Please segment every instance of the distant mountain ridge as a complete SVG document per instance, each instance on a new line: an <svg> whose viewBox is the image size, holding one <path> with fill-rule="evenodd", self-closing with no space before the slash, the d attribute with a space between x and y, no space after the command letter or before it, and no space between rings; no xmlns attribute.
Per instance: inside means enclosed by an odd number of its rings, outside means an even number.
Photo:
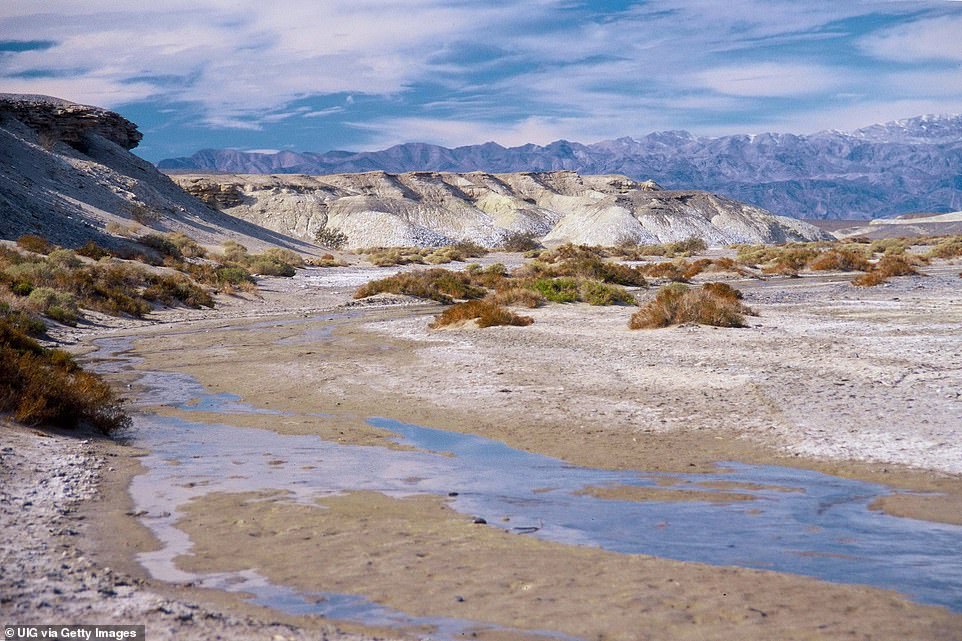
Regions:
<svg viewBox="0 0 962 641"><path fill-rule="evenodd" d="M962 209L962 115L926 115L846 132L827 131L806 135L772 133L699 138L685 131L655 132L639 138L626 137L589 144L560 140L544 146L532 144L507 148L492 142L453 148L423 143L407 143L372 152L331 151L324 153L283 151L272 155L227 149L205 149L189 157L162 160L157 167L169 171L320 175L373 171L400 173L411 171L507 173L570 170L585 174L623 174L637 180L654 180L668 189L706 189L780 214L804 218L876 218L918 211L945 212Z"/></svg>

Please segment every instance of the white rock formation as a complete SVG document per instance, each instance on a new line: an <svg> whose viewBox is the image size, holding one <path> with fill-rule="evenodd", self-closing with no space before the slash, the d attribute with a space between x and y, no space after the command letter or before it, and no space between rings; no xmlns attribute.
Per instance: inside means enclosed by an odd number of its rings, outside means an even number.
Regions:
<svg viewBox="0 0 962 641"><path fill-rule="evenodd" d="M185 190L235 216L279 232L310 240L323 228L344 232L351 248L378 246L432 246L467 240L493 248L513 233L531 234L547 244L568 243L610 245L626 240L644 243L669 242L696 236L715 246L739 242L766 243L823 239L829 236L811 225L722 197L695 191L665 191L649 180L641 184L621 175L582 176L568 171L511 174L420 172L393 174L378 172L321 176L289 175L184 174L171 176Z"/></svg>

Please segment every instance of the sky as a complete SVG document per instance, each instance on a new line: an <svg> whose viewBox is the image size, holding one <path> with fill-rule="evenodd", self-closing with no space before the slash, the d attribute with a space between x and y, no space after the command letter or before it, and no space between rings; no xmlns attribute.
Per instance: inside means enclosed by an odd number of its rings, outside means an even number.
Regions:
<svg viewBox="0 0 962 641"><path fill-rule="evenodd" d="M135 152L149 160L188 155L204 147L273 151L371 150L413 141L455 146L493 141L508 146L564 139L586 143L679 128L703 135L844 130L929 113L962 114L962 1L821 0L674 0L581 2L574 0L312 0L157 0L0 0L0 92L35 93L111 108L137 123L146 137Z"/></svg>

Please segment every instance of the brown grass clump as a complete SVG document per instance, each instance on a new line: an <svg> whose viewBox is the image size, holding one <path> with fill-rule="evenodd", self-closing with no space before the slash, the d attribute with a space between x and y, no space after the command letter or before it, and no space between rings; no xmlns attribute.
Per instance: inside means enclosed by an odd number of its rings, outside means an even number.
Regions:
<svg viewBox="0 0 962 641"><path fill-rule="evenodd" d="M814 271L867 271L872 267L862 253L846 249L833 249L820 254L809 262L807 267Z"/></svg>
<svg viewBox="0 0 962 641"><path fill-rule="evenodd" d="M304 261L307 266L327 268L332 267L340 267L347 266L348 263L338 259L332 254L327 253L315 258L310 258Z"/></svg>
<svg viewBox="0 0 962 641"><path fill-rule="evenodd" d="M530 308L534 308L542 306L546 300L543 295L536 291L528 288L520 287L512 287L496 292L491 298L495 304L503 306L516 306Z"/></svg>
<svg viewBox="0 0 962 641"><path fill-rule="evenodd" d="M485 296L487 291L473 284L469 275L440 268L433 268L421 271L400 273L393 276L368 282L357 290L354 295L355 299L365 298L381 293L390 293L408 295L437 301L446 304L451 304L456 299L477 299Z"/></svg>
<svg viewBox="0 0 962 641"><path fill-rule="evenodd" d="M522 253L537 250L543 248L533 233L521 232L514 232L505 237L498 248L505 252L511 252Z"/></svg>
<svg viewBox="0 0 962 641"><path fill-rule="evenodd" d="M0 318L0 412L11 412L16 421L32 426L46 424L70 428L86 423L106 433L128 425L129 419L123 410L120 402L110 388L99 376L82 370L67 352L42 347L6 316Z"/></svg>
<svg viewBox="0 0 962 641"><path fill-rule="evenodd" d="M886 254L869 271L853 279L852 283L857 286L875 286L886 282L891 277L914 275L920 273L915 269L911 256L900 254Z"/></svg>
<svg viewBox="0 0 962 641"><path fill-rule="evenodd" d="M962 256L962 235L946 237L938 241L929 251L926 256L930 258L952 259Z"/></svg>
<svg viewBox="0 0 962 641"><path fill-rule="evenodd" d="M695 289L679 283L674 283L660 288L654 299L641 307L629 320L629 329L645 329L666 327L682 323L694 323L722 327L745 327L744 315L754 313L742 304L729 286L717 283Z"/></svg>
<svg viewBox="0 0 962 641"><path fill-rule="evenodd" d="M676 282L687 282L688 278L686 275L689 271L691 264L683 260L681 261L667 261L650 264L637 269L650 278L666 279Z"/></svg>
<svg viewBox="0 0 962 641"><path fill-rule="evenodd" d="M534 323L531 317L517 315L502 307L489 298L479 300L473 300L457 304L444 310L428 327L434 329L476 319L478 327L483 328L494 326L526 326Z"/></svg>
<svg viewBox="0 0 962 641"><path fill-rule="evenodd" d="M382 247L368 248L357 250L360 254L365 255L367 260L377 266L393 266L411 264L443 264L453 262L463 262L469 258L481 257L487 254L488 250L474 243L465 241L446 246L433 248L411 247Z"/></svg>
<svg viewBox="0 0 962 641"><path fill-rule="evenodd" d="M34 234L24 234L18 238L16 242L18 246L27 251L42 254L48 254L56 247L46 239Z"/></svg>
<svg viewBox="0 0 962 641"><path fill-rule="evenodd" d="M858 276L851 281L853 285L861 287L872 287L887 282L888 280L884 275L877 271L869 271Z"/></svg>

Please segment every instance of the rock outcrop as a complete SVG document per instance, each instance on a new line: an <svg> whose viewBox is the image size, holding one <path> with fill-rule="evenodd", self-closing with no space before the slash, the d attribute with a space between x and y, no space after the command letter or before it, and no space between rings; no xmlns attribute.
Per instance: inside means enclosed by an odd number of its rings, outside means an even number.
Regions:
<svg viewBox="0 0 962 641"><path fill-rule="evenodd" d="M494 248L512 234L528 234L550 244L568 242L596 245L613 245L623 241L642 243L670 242L697 236L714 245L815 240L830 237L823 231L795 219L777 216L758 208L704 192L664 190L651 181L637 182L621 175L582 176L570 171L507 174L422 172L395 174L379 171L321 176L289 175L182 174L171 177L190 194L222 207L226 212L265 227L309 241L322 229L338 230L348 238L348 247L395 246L433 246L466 240Z"/></svg>
<svg viewBox="0 0 962 641"><path fill-rule="evenodd" d="M151 164L128 152L142 139L135 125L114 112L48 97L0 94L0 238L12 239L26 233L41 234L56 243L73 248L91 240L110 246L123 242L105 231L109 222L122 225L143 224L159 231L182 231L207 244L217 244L229 238L254 247L275 244L309 250L314 247L227 215L187 194Z"/></svg>
<svg viewBox="0 0 962 641"><path fill-rule="evenodd" d="M143 137L136 125L116 113L97 107L82 105L47 96L15 94L0 94L0 117L12 117L36 132L43 143L51 145L59 141L81 150L86 147L88 135L96 135L128 150L135 148Z"/></svg>

